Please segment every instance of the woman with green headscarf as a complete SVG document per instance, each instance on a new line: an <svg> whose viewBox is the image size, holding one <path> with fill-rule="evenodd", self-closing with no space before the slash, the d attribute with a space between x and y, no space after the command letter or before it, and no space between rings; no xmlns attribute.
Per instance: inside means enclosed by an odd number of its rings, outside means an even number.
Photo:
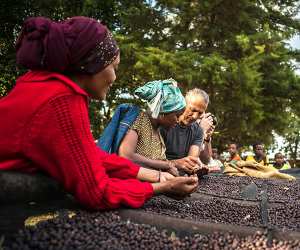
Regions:
<svg viewBox="0 0 300 250"><path fill-rule="evenodd" d="M165 153L165 146L159 131L159 127L169 128L175 126L178 120L178 118L183 112L186 105L185 100L178 87L176 81L172 79L149 82L135 91L135 94L147 102L148 108L146 112L141 112L125 136L119 148L119 155L129 159L140 165L148 168L160 170L168 172L175 176L179 175L174 163L167 160Z"/></svg>

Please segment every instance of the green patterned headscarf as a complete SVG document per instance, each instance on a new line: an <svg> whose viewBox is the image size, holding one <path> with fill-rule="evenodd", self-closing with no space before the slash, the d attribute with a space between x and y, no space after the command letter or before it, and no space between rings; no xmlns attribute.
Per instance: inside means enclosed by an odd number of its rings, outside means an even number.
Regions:
<svg viewBox="0 0 300 250"><path fill-rule="evenodd" d="M185 99L182 94L180 90L177 86L177 82L173 79L169 79L165 80L161 80L153 81L149 82L135 90L135 94L141 98L146 100L152 116L153 118L157 118L160 113L166 113L175 112L184 109L186 105Z"/></svg>

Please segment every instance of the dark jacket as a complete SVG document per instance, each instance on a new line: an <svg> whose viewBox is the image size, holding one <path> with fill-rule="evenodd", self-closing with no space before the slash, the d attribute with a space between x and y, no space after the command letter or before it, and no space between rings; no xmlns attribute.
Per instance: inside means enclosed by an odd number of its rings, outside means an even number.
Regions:
<svg viewBox="0 0 300 250"><path fill-rule="evenodd" d="M101 135L98 141L98 147L105 151L109 153L117 153L120 145L122 141L128 130L134 122L139 114L140 110L138 106L131 104L121 104L117 107L111 120Z"/></svg>

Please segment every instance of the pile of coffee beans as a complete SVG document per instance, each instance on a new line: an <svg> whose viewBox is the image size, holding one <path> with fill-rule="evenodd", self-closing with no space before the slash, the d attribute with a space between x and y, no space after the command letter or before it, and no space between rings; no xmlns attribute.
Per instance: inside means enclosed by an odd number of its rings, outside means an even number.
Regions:
<svg viewBox="0 0 300 250"><path fill-rule="evenodd" d="M268 238L267 233L258 232L254 235L246 237L240 237L236 235L230 234L191 235L187 237L177 237L174 232L160 231L155 226L136 224L130 221L122 220L117 211L113 212L92 212L77 210L72 218L65 212L58 213L56 218L46 221L39 222L36 226L26 228L11 237L7 237L0 249L50 249L133 249L274 249L300 249L300 239L296 241L280 241ZM198 192L199 196L193 196L184 200L176 200L163 196L155 197L148 201L139 211L160 215L202 222L222 223L234 225L262 226L261 209L262 192L266 190L268 197L267 211L268 219L268 226L279 229L283 231L287 230L300 231L300 181L265 180L247 177L210 176L202 179ZM257 185L257 195L249 201L241 196L241 191L244 187L253 182Z"/></svg>
<svg viewBox="0 0 300 250"><path fill-rule="evenodd" d="M28 250L32 249L39 250L45 249L49 250L54 249L66 249L70 250L75 249L153 249L187 249L191 250L196 249L269 249L275 250L284 249L300 249L300 241L280 241L272 240L268 242L267 234L258 232L252 236L242 238L232 234L221 234L217 233L209 235L192 235L187 237L179 238L173 233L168 233L165 231L160 231L155 228L148 225L143 225L135 224L129 221L122 221L116 212L102 212L92 213L81 211L77 211L75 216L71 218L60 216L50 221L40 222L37 226L24 229L18 232L13 238L13 240L5 240L4 249L19 249Z"/></svg>
<svg viewBox="0 0 300 250"><path fill-rule="evenodd" d="M238 199L245 199L241 195L243 188L254 182L257 187L257 194L255 199L248 199L251 200L261 200L261 193L265 186L267 191L268 198L270 202L292 202L296 200L300 201L300 180L291 181L276 179L262 179L250 177L243 177L221 176L207 176L200 180L200 185L198 191L198 193Z"/></svg>
<svg viewBox="0 0 300 250"><path fill-rule="evenodd" d="M223 234L217 233L212 234L207 236L200 235L196 235L193 237L187 237L182 240L186 249L208 249L212 250L219 249L230 250L234 249L239 250L283 250L287 249L291 250L299 248L300 241L279 241L274 239L268 241L267 232L256 232L254 235L246 237L238 237L230 233Z"/></svg>
<svg viewBox="0 0 300 250"><path fill-rule="evenodd" d="M260 212L259 208L259 204L239 204L235 202L229 200L214 198L202 200L189 200L179 201L166 197L162 196L160 197L156 197L152 199L144 205L143 210L150 212L158 213L162 215L167 215L173 217L188 219L203 222L222 223L243 225L252 226L261 226Z"/></svg>
<svg viewBox="0 0 300 250"><path fill-rule="evenodd" d="M262 222L260 205L263 191L267 192L268 221L268 225L278 229L300 230L300 184L299 180L295 181L291 181L271 179L261 179L249 177L209 176L202 179L198 191L199 196L195 195L190 199L183 201L178 201L170 199L166 197L156 197L144 205L144 210L179 218L194 220L202 222L208 222L225 223L252 226L262 226ZM256 198L246 199L241 195L243 188L254 182L257 187L257 193Z"/></svg>
<svg viewBox="0 0 300 250"><path fill-rule="evenodd" d="M248 185L252 182L253 182L257 185L258 189L261 188L263 181L260 179L248 177L235 177L223 175L224 176L207 176L200 180L200 184L199 186L198 193L218 196L232 198L238 198L236 199L242 198L241 196L241 192L242 188ZM258 191L257 195L254 200L259 199L259 193Z"/></svg>
<svg viewBox="0 0 300 250"><path fill-rule="evenodd" d="M267 188L268 198L270 202L279 202L277 201L283 202L286 204L296 201L300 202L300 182L299 180L295 181L272 180L267 180L265 181L267 184Z"/></svg>
<svg viewBox="0 0 300 250"><path fill-rule="evenodd" d="M140 225L125 221L122 221L116 212L103 212L91 213L82 211L77 213L73 218L63 217L59 217L45 222L41 222L35 227L30 227L20 231L12 241L5 242L5 249L64 249L68 250L77 249L148 249L150 245L153 249L161 249L165 248L170 249L176 248L179 243L177 238L173 239L164 232L160 232L156 229L148 225Z"/></svg>
<svg viewBox="0 0 300 250"><path fill-rule="evenodd" d="M300 231L300 202L292 202L290 203L289 203L274 207L270 207L268 210L269 216L269 225L273 226L276 228L280 228L284 230L286 229L290 229Z"/></svg>
<svg viewBox="0 0 300 250"><path fill-rule="evenodd" d="M173 217L191 220L201 222L221 223L230 224L261 227L262 223L260 204L250 203L248 202L244 203L237 202L233 200L219 199L216 197L212 197L211 199L199 200L188 200L178 201L167 197L162 196L160 197L156 197L147 202L142 209L145 211ZM274 228L285 230L286 229L300 231L300 202L294 202L289 204L282 204L274 206L271 203L268 208L268 225Z"/></svg>

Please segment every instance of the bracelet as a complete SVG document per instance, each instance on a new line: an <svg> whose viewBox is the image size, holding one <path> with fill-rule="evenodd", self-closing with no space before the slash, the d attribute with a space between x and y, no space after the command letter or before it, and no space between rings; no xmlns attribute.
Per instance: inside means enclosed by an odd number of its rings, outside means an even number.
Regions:
<svg viewBox="0 0 300 250"><path fill-rule="evenodd" d="M159 173L158 182L160 182L161 176L161 169L159 169Z"/></svg>

